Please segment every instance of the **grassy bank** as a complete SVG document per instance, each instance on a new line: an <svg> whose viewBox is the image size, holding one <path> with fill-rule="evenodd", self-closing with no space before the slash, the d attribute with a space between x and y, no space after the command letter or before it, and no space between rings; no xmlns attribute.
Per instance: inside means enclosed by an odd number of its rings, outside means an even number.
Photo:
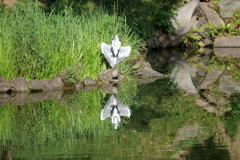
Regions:
<svg viewBox="0 0 240 160"><path fill-rule="evenodd" d="M123 42L123 46L128 45L134 46L136 42L130 32L130 28L126 25L125 18L114 15L109 15L104 9L96 8L93 10L86 10L80 15L73 12L69 7L56 14L44 12L41 8L31 5L26 6L19 5L8 9L1 9L0 14L0 43L0 65L5 67L0 67L0 75L5 77L9 80L15 77L24 77L27 79L38 79L51 78L55 76L57 72L64 70L69 74L74 72L75 76L79 79L89 76L94 79L100 71L109 67L102 54L100 48L100 43L103 42L110 43L111 38L116 34L119 34ZM120 67L127 64L122 63ZM134 51L130 53L133 55Z"/></svg>

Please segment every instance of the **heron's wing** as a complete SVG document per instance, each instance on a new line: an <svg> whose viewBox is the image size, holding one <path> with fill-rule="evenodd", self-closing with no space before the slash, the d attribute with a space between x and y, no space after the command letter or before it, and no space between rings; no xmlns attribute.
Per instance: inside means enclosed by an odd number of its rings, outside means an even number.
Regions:
<svg viewBox="0 0 240 160"><path fill-rule="evenodd" d="M106 44L107 43L102 42L101 45L101 50L105 57L109 63L111 67L114 67L113 60L112 59L111 46Z"/></svg>
<svg viewBox="0 0 240 160"><path fill-rule="evenodd" d="M131 113L129 107L123 104L119 104L118 107L120 114L120 116L125 116L130 117Z"/></svg>
<svg viewBox="0 0 240 160"><path fill-rule="evenodd" d="M119 109L120 115L121 116L125 116L130 117L131 113L129 107L123 104L121 101L114 97L117 101L118 111Z"/></svg>
<svg viewBox="0 0 240 160"><path fill-rule="evenodd" d="M115 98L114 95L112 95L107 102L101 112L101 114L100 119L103 120L107 118L107 117L111 117L110 111L111 113L113 99Z"/></svg>
<svg viewBox="0 0 240 160"><path fill-rule="evenodd" d="M129 46L125 46L127 47L121 47L120 50L117 60L117 65L119 63L124 59L129 56L129 55L131 51L131 47Z"/></svg>
<svg viewBox="0 0 240 160"><path fill-rule="evenodd" d="M108 111L104 109L102 109L101 112L100 118L101 120L105 120L106 118L111 117L110 111Z"/></svg>

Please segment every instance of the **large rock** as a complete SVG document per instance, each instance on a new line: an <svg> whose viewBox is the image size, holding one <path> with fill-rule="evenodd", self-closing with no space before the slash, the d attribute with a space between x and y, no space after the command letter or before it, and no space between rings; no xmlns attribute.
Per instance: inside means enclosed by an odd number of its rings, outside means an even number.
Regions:
<svg viewBox="0 0 240 160"><path fill-rule="evenodd" d="M64 83L62 81L60 77L56 77L51 80L47 78L43 80L42 81L44 85L46 90L60 89L64 87Z"/></svg>
<svg viewBox="0 0 240 160"><path fill-rule="evenodd" d="M10 101L11 97L9 94L2 93L1 95L0 93L0 107L3 107L4 106Z"/></svg>
<svg viewBox="0 0 240 160"><path fill-rule="evenodd" d="M204 15L204 16L207 20L208 22L212 22L216 25L214 26L219 26L224 25L224 22L220 17L216 11L211 8L210 8L204 4L202 2L201 4L200 2L199 7L202 11Z"/></svg>
<svg viewBox="0 0 240 160"><path fill-rule="evenodd" d="M165 34L159 35L157 31L155 31L152 33L156 35L147 40L147 44L149 48L157 48L162 47L162 48L174 46L179 46L183 43L184 37L190 30L194 22L196 21L197 9L199 2L199 0L193 0L185 4L181 7L179 9L176 13L178 15L171 19L172 26L174 27L174 31L168 35Z"/></svg>
<svg viewBox="0 0 240 160"><path fill-rule="evenodd" d="M10 90L11 89L11 85L10 84L6 79L5 77L1 76L0 77L0 92L6 92Z"/></svg>
<svg viewBox="0 0 240 160"><path fill-rule="evenodd" d="M28 81L27 83L26 79L22 78L13 78L10 82L11 87L11 91L14 92L28 92L30 91L28 87Z"/></svg>
<svg viewBox="0 0 240 160"><path fill-rule="evenodd" d="M214 52L216 56L221 57L233 57L240 58L240 36L233 36L229 37L216 37L215 41L214 42Z"/></svg>
<svg viewBox="0 0 240 160"><path fill-rule="evenodd" d="M107 93L113 94L117 94L119 90L120 84L121 83L111 83L109 84L100 86L100 88L99 89L104 92Z"/></svg>
<svg viewBox="0 0 240 160"><path fill-rule="evenodd" d="M82 82L84 86L96 86L97 85L96 81L89 77L87 77L82 81L84 82Z"/></svg>
<svg viewBox="0 0 240 160"><path fill-rule="evenodd" d="M219 6L220 14L222 18L229 18L233 17L234 12L239 11L240 9L240 1L238 0L223 0L218 4Z"/></svg>
<svg viewBox="0 0 240 160"><path fill-rule="evenodd" d="M44 99L47 100L51 98L52 98L56 100L60 100L64 92L63 90L54 90L52 91L44 92L45 94L44 95Z"/></svg>
<svg viewBox="0 0 240 160"><path fill-rule="evenodd" d="M45 92L36 92L34 93L30 93L28 96L28 101L31 102L36 102L44 99Z"/></svg>
<svg viewBox="0 0 240 160"><path fill-rule="evenodd" d="M46 89L45 88L43 81L33 79L33 80L28 81L28 86L31 91L42 90Z"/></svg>
<svg viewBox="0 0 240 160"><path fill-rule="evenodd" d="M215 68L206 74L204 79L200 85L199 84L199 89L208 89L208 87L211 83L212 84L217 81L217 80L222 73L223 73L224 69L218 68L217 67Z"/></svg>
<svg viewBox="0 0 240 160"><path fill-rule="evenodd" d="M196 20L197 9L199 2L199 0L193 0L180 7L179 10L176 12L177 16L173 18L175 19L171 19L172 24L175 30L173 33L175 34L173 35L171 35L170 38L176 38L177 35L178 37L184 35L188 33L193 24Z"/></svg>
<svg viewBox="0 0 240 160"><path fill-rule="evenodd" d="M229 95L231 95L233 93L240 93L240 81L238 81L234 80L232 75L224 74L220 77L219 83L219 87L218 85L220 91Z"/></svg>
<svg viewBox="0 0 240 160"><path fill-rule="evenodd" d="M120 69L111 68L113 69L108 69L104 70L99 73L99 84L106 84L118 82L122 79L122 76L119 70Z"/></svg>
<svg viewBox="0 0 240 160"><path fill-rule="evenodd" d="M11 94L11 99L10 100L11 104L16 106L19 105L24 105L27 101L28 97L28 93L17 93L15 94Z"/></svg>
<svg viewBox="0 0 240 160"><path fill-rule="evenodd" d="M236 58L240 58L240 48L214 48L214 52L215 56L220 57L227 57Z"/></svg>
<svg viewBox="0 0 240 160"><path fill-rule="evenodd" d="M240 48L240 36L232 36L228 37L216 37L214 43L214 48L223 47L235 47Z"/></svg>
<svg viewBox="0 0 240 160"><path fill-rule="evenodd" d="M165 75L153 70L148 68L144 68L144 69L139 70L136 75L137 77L144 78L155 78L160 77L158 78L162 77L165 77Z"/></svg>
<svg viewBox="0 0 240 160"><path fill-rule="evenodd" d="M193 94L197 94L198 92L196 80L196 74L191 66L186 62L182 60L178 60L173 63L175 63L175 67L172 70L170 77L173 78L175 83L177 83L178 88L182 89L183 90L188 93Z"/></svg>

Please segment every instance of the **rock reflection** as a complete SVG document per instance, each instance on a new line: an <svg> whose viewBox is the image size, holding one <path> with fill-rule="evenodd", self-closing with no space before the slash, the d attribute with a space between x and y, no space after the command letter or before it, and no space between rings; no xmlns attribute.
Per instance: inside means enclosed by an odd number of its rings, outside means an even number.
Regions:
<svg viewBox="0 0 240 160"><path fill-rule="evenodd" d="M25 102L36 102L42 100L50 100L48 99L52 98L56 100L60 100L62 97L64 93L64 90L52 90L54 91L40 92L33 92L29 94L30 93L24 93L26 92L20 93L4 93L0 94L0 107L6 106L5 105L9 102L11 102L12 105L23 105L27 103Z"/></svg>
<svg viewBox="0 0 240 160"><path fill-rule="evenodd" d="M148 61L155 63L153 66L158 67L153 69L167 72L176 84L178 84L178 87L188 93L193 94L197 94L198 92L198 87L196 81L196 73L191 65L190 65L184 60L183 51L181 48L173 48L169 49L166 49L161 51L157 51L149 54ZM158 60L156 63L156 59Z"/></svg>
<svg viewBox="0 0 240 160"><path fill-rule="evenodd" d="M121 116L123 116L130 117L131 113L129 107L125 105L113 95L109 98L109 99L104 107L101 112L100 119L103 120L104 120L109 117L111 118L111 122L114 126L114 127L116 130L121 122Z"/></svg>

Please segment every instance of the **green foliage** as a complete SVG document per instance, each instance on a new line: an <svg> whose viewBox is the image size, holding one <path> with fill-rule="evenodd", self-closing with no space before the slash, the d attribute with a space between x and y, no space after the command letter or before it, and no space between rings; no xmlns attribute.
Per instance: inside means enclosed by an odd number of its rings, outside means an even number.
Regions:
<svg viewBox="0 0 240 160"><path fill-rule="evenodd" d="M171 9L167 11L163 10L164 11L156 11L156 13L155 13L153 21L155 22L155 26L163 28L166 32L170 32L174 29L173 28L172 24L170 20L174 18L174 16L176 16L177 15L173 9Z"/></svg>
<svg viewBox="0 0 240 160"><path fill-rule="evenodd" d="M234 26L239 27L240 21L240 11L239 11L235 13L234 12L234 17L228 22ZM239 34L240 34L240 33L239 32Z"/></svg>
<svg viewBox="0 0 240 160"><path fill-rule="evenodd" d="M202 29L191 29L189 33L188 32L184 38L184 44L186 47L186 48L191 50L195 52L197 52L201 46L202 48L204 45L201 41L201 39L204 37L200 34L202 31Z"/></svg>
<svg viewBox="0 0 240 160"><path fill-rule="evenodd" d="M185 57L187 61L188 62L193 66L202 68L208 71L212 71L216 69L217 68L221 69L226 70L236 76L234 77L237 78L238 78L238 72L239 72L237 68L236 69L238 62L239 64L239 60L238 58L224 57L216 57L213 53L213 49L210 53L208 64L209 65L204 65L200 63L198 63L201 59L202 61L202 55L198 53L193 55L187 54L185 54Z"/></svg>
<svg viewBox="0 0 240 160"><path fill-rule="evenodd" d="M152 27L162 27L166 31L171 31L171 25L170 18L173 18L175 15L174 10L178 7L183 5L187 0L166 0L168 1L162 0L125 0L123 1L119 0L115 1L109 0L94 0L90 1L86 0L59 0L52 3L50 0L48 4L50 8L54 8L54 12L58 13L64 10L65 6L71 7L75 13L81 14L87 10L94 10L97 6L101 6L107 10L112 14L123 15L127 17L127 22L131 27L133 32L138 34L145 38L151 36L150 29Z"/></svg>
<svg viewBox="0 0 240 160"><path fill-rule="evenodd" d="M222 1L220 0L213 0L213 4L216 5L217 5Z"/></svg>
<svg viewBox="0 0 240 160"><path fill-rule="evenodd" d="M133 49L137 42L136 38L130 34L130 29L126 24L125 18L114 15L110 15L101 8L95 8L95 10L88 10L80 15L76 14L71 8L66 7L56 14L50 13L45 13L41 8L30 5L27 6L19 5L14 8L1 12L1 17L0 32L2 36L0 38L1 42L0 47L0 62L1 66L6 66L0 68L0 74L8 79L8 80L14 77L24 77L27 79L36 79L53 78L57 72L64 70L68 70L68 74L74 72L79 79L89 76L94 79L100 71L107 68L107 63L103 61L103 56L100 49L100 43L104 42L108 43L115 34L119 34L122 39L124 45L128 45L132 46L132 51L130 56L138 53ZM73 81L74 77L70 80Z"/></svg>
<svg viewBox="0 0 240 160"><path fill-rule="evenodd" d="M215 26L215 24L213 23L208 22L205 26L209 31L209 33L213 41L217 36L224 36L235 35L239 35L240 33L238 29L234 28L232 24L229 23L229 24L219 26Z"/></svg>
<svg viewBox="0 0 240 160"><path fill-rule="evenodd" d="M226 111L225 116L222 117L223 121L228 133L233 137L235 137L238 133L238 128L237 130L240 120L240 104L239 95L232 95L230 99L230 105L231 109L227 112Z"/></svg>

